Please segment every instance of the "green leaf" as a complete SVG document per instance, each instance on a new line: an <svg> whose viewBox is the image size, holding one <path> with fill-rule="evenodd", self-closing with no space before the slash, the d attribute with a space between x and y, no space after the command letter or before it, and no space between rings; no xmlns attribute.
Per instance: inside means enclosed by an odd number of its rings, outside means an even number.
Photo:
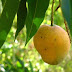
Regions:
<svg viewBox="0 0 72 72"><path fill-rule="evenodd" d="M17 15L17 29L15 37L16 38L18 34L22 29L24 27L27 14L26 1L27 0L21 0L20 3Z"/></svg>
<svg viewBox="0 0 72 72"><path fill-rule="evenodd" d="M72 36L72 0L61 0L61 6L64 18L65 18L68 24L68 26L70 30L71 38Z"/></svg>
<svg viewBox="0 0 72 72"><path fill-rule="evenodd" d="M6 0L6 4L5 5L2 13L0 17L0 49L6 39L7 35L9 32L13 22L13 20L17 11L19 3L19 0Z"/></svg>
<svg viewBox="0 0 72 72"><path fill-rule="evenodd" d="M50 0L27 0L28 4L28 14L26 20L26 26L27 32L26 45L28 42L34 35L37 31L44 18L46 10L47 10L49 3Z"/></svg>
<svg viewBox="0 0 72 72"><path fill-rule="evenodd" d="M4 5L6 1L7 0L1 0L2 2L2 6L4 6Z"/></svg>

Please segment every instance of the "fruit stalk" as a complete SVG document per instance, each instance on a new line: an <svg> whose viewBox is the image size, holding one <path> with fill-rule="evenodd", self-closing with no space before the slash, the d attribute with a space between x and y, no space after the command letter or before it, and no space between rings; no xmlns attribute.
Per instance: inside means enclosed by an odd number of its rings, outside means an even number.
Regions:
<svg viewBox="0 0 72 72"><path fill-rule="evenodd" d="M52 8L51 19L51 26L53 26L53 14L54 14L53 10L54 4L54 0L53 0L52 4Z"/></svg>

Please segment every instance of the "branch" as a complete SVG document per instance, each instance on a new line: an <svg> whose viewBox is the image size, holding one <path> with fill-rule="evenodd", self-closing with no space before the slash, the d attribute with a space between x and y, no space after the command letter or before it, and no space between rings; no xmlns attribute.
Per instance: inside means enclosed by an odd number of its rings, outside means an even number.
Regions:
<svg viewBox="0 0 72 72"><path fill-rule="evenodd" d="M60 7L60 3L57 8L54 10L57 11Z"/></svg>
<svg viewBox="0 0 72 72"><path fill-rule="evenodd" d="M66 20L64 18L64 22L65 24L66 30L69 36L70 42L71 44L71 39L70 35L67 24Z"/></svg>

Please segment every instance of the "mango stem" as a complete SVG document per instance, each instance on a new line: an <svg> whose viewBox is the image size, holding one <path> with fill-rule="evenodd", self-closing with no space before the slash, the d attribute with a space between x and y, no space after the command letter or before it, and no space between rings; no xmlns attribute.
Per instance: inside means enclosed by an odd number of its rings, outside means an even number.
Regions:
<svg viewBox="0 0 72 72"><path fill-rule="evenodd" d="M54 18L53 20L54 10L54 0L53 0L52 4L52 8L51 17L51 26L53 26L53 22Z"/></svg>

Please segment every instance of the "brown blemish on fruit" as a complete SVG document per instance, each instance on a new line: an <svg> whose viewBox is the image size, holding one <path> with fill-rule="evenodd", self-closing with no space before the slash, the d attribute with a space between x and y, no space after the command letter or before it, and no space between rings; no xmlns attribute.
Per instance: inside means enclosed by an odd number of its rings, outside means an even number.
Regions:
<svg viewBox="0 0 72 72"><path fill-rule="evenodd" d="M46 50L47 50L47 48L43 49Z"/></svg>
<svg viewBox="0 0 72 72"><path fill-rule="evenodd" d="M56 41L56 37L54 40Z"/></svg>
<svg viewBox="0 0 72 72"><path fill-rule="evenodd" d="M42 36L41 37L42 39Z"/></svg>

